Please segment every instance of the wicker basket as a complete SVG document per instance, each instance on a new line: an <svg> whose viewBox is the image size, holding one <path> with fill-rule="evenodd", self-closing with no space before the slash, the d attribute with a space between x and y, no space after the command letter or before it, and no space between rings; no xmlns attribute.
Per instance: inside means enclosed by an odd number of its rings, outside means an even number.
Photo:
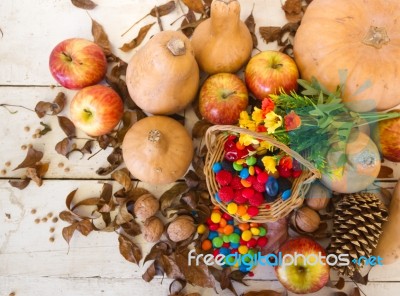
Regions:
<svg viewBox="0 0 400 296"><path fill-rule="evenodd" d="M294 209L302 205L306 193L310 185L315 179L320 178L320 173L311 163L306 160L299 154L266 134L259 133L235 126L225 125L216 125L209 128L206 133L205 142L208 149L204 170L208 189L213 203L219 206L225 212L227 212L226 204L216 201L215 196L220 187L215 178L215 174L212 169L214 163L222 161L224 157L224 144L230 134L248 134L258 139L266 141L285 152L294 158L303 166L303 171L301 175L293 181L292 188L292 193L289 199L284 201L280 198L269 204L269 209L266 202L259 207L259 214L245 222L256 222L258 223L273 222L288 215ZM243 222L240 217L235 215L234 218L240 222Z"/></svg>

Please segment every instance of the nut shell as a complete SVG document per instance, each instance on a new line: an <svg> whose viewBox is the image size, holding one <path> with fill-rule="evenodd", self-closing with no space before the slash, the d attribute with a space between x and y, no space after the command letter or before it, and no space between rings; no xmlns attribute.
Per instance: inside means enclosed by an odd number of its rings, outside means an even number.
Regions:
<svg viewBox="0 0 400 296"><path fill-rule="evenodd" d="M187 239L194 233L196 229L194 223L194 221L192 217L183 215L178 217L173 221L170 223L167 229L167 234L171 241L175 242L179 242Z"/></svg>
<svg viewBox="0 0 400 296"><path fill-rule="evenodd" d="M317 211L321 210L326 208L332 196L332 194L330 190L320 183L316 182L311 185L311 186L307 194L306 195L305 204L310 208Z"/></svg>
<svg viewBox="0 0 400 296"><path fill-rule="evenodd" d="M315 231L318 229L320 222L320 217L318 213L312 209L306 206L304 206L295 212L295 222L297 227L301 230L305 232L309 232L310 233Z"/></svg>
<svg viewBox="0 0 400 296"><path fill-rule="evenodd" d="M164 226L163 221L159 218L155 216L153 216L149 218L144 222L143 233L144 239L148 242L158 242L160 239L164 231Z"/></svg>
<svg viewBox="0 0 400 296"><path fill-rule="evenodd" d="M151 194L149 193L143 195L138 198L134 205L134 213L137 218L141 221L144 221L149 218L155 215L159 209L160 207L159 200Z"/></svg>

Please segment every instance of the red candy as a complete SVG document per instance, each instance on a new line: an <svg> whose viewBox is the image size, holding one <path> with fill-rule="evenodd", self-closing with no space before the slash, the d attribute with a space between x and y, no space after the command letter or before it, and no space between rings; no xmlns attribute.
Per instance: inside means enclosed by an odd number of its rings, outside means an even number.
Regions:
<svg viewBox="0 0 400 296"><path fill-rule="evenodd" d="M246 244L248 248L253 248L257 246L257 239L253 238L252 238L246 243L248 244Z"/></svg>
<svg viewBox="0 0 400 296"><path fill-rule="evenodd" d="M257 176L257 181L262 184L265 184L268 180L269 176L267 172L263 171L262 171L258 173Z"/></svg>
<svg viewBox="0 0 400 296"><path fill-rule="evenodd" d="M238 249L236 248L232 248L234 249L231 249L230 253L233 254L234 254L238 253Z"/></svg>
<svg viewBox="0 0 400 296"><path fill-rule="evenodd" d="M247 241L244 241L241 237L239 242L241 246L242 245L247 245Z"/></svg>
<svg viewBox="0 0 400 296"><path fill-rule="evenodd" d="M264 172L263 169L259 168L261 167L255 166L254 165L255 172L258 176L260 173Z"/></svg>
<svg viewBox="0 0 400 296"><path fill-rule="evenodd" d="M255 206L257 207L261 205L264 201L264 196L259 192L255 192L253 196L252 197L248 199L248 201L251 206Z"/></svg>
<svg viewBox="0 0 400 296"><path fill-rule="evenodd" d="M241 178L238 176L233 176L231 181L230 185L234 190L238 190L244 188L244 187L241 182Z"/></svg>
<svg viewBox="0 0 400 296"><path fill-rule="evenodd" d="M215 257L220 254L220 253L219 249L214 249L213 252L213 256Z"/></svg>
<svg viewBox="0 0 400 296"><path fill-rule="evenodd" d="M234 198L234 192L232 188L228 186L223 186L225 187L221 187L219 191L218 190L219 197L223 202L227 203L231 202Z"/></svg>
<svg viewBox="0 0 400 296"><path fill-rule="evenodd" d="M247 177L246 180L247 181L252 184L255 184L253 183L257 182L256 176L253 176L251 175Z"/></svg>
<svg viewBox="0 0 400 296"><path fill-rule="evenodd" d="M229 221L233 219L233 217L229 215L229 214L224 212L222 218L223 218L227 221Z"/></svg>
<svg viewBox="0 0 400 296"><path fill-rule="evenodd" d="M216 180L221 186L225 186L230 184L232 180L232 175L229 171L223 170L222 170L216 173Z"/></svg>
<svg viewBox="0 0 400 296"><path fill-rule="evenodd" d="M242 191L240 190L235 192L234 202L237 204L243 204L247 203L247 199L242 195Z"/></svg>
<svg viewBox="0 0 400 296"><path fill-rule="evenodd" d="M229 248L230 247L230 243L223 243L222 247Z"/></svg>
<svg viewBox="0 0 400 296"><path fill-rule="evenodd" d="M211 224L209 224L209 229L212 231L217 231L219 227L219 224L213 223Z"/></svg>
<svg viewBox="0 0 400 296"><path fill-rule="evenodd" d="M211 219L211 217L207 218L206 224L207 223L209 225L214 224L214 223Z"/></svg>
<svg viewBox="0 0 400 296"><path fill-rule="evenodd" d="M277 168L279 175L280 176L286 178L287 178L291 177L292 173L291 169L286 168L288 167L283 167L279 165L278 164Z"/></svg>
<svg viewBox="0 0 400 296"><path fill-rule="evenodd" d="M252 206L250 206L247 210L247 214L251 217L257 216L259 212L259 211L258 207Z"/></svg>
<svg viewBox="0 0 400 296"><path fill-rule="evenodd" d="M255 193L254 189L250 188L246 188L242 190L242 196L247 199L249 199L253 197Z"/></svg>
<svg viewBox="0 0 400 296"><path fill-rule="evenodd" d="M252 188L258 192L262 192L261 193L265 191L265 185L257 181L253 183L252 184Z"/></svg>
<svg viewBox="0 0 400 296"><path fill-rule="evenodd" d="M233 149L231 148L236 148L236 143L235 143L233 138L231 138L227 140L224 144L224 150L226 151L230 151Z"/></svg>
<svg viewBox="0 0 400 296"><path fill-rule="evenodd" d="M293 170L292 172L292 176L293 178L297 178L301 175L302 171L303 170Z"/></svg>
<svg viewBox="0 0 400 296"><path fill-rule="evenodd" d="M263 236L265 237L259 237L257 240L257 244L259 247L263 247L267 245L268 241L267 237Z"/></svg>

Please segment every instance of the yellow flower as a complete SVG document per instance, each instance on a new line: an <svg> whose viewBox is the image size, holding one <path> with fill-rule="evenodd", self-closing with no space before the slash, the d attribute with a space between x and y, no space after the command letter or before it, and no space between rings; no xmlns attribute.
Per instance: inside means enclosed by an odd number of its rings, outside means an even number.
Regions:
<svg viewBox="0 0 400 296"><path fill-rule="evenodd" d="M281 116L277 114L273 111L272 111L268 113L267 113L265 117L264 124L267 129L268 134L274 133L276 129L280 127L282 124L283 123L282 118Z"/></svg>
<svg viewBox="0 0 400 296"><path fill-rule="evenodd" d="M266 141L261 141L259 146L256 148L257 154L261 155L266 153L268 151L272 151L274 147L273 145Z"/></svg>
<svg viewBox="0 0 400 296"><path fill-rule="evenodd" d="M239 122L239 126L243 128L246 128L250 130L255 131L256 129L256 123L251 119L249 114L245 111L243 111L240 113Z"/></svg>
<svg viewBox="0 0 400 296"><path fill-rule="evenodd" d="M271 156L264 156L262 159L262 161L264 165L267 172L271 173L275 173L277 171L276 166L277 165L275 157Z"/></svg>
<svg viewBox="0 0 400 296"><path fill-rule="evenodd" d="M252 114L252 118L255 122L257 126L258 125L262 123L263 123L264 117L263 110L260 109L256 107L254 107L254 110Z"/></svg>
<svg viewBox="0 0 400 296"><path fill-rule="evenodd" d="M242 145L247 146L255 144L253 145L255 145L259 143L259 141L251 136L246 134L240 134L239 139L239 143Z"/></svg>

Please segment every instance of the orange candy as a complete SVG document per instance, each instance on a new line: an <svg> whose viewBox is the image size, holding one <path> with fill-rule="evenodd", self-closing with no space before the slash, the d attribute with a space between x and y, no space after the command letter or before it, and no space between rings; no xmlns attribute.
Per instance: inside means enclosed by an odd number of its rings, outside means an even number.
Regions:
<svg viewBox="0 0 400 296"><path fill-rule="evenodd" d="M234 226L229 224L228 224L224 227L223 231L224 229L224 234L227 235L229 235L234 232Z"/></svg>
<svg viewBox="0 0 400 296"><path fill-rule="evenodd" d="M248 223L240 223L238 226L238 227L242 232L248 230L249 230L250 227Z"/></svg>
<svg viewBox="0 0 400 296"><path fill-rule="evenodd" d="M241 184L246 188L248 188L252 186L252 183L248 181L245 179L241 179Z"/></svg>
<svg viewBox="0 0 400 296"><path fill-rule="evenodd" d="M217 230L218 233L223 234L224 232L224 228L223 227L219 227Z"/></svg>
<svg viewBox="0 0 400 296"><path fill-rule="evenodd" d="M245 215L247 212L247 207L244 205L239 205L237 210L236 215L241 216Z"/></svg>
<svg viewBox="0 0 400 296"><path fill-rule="evenodd" d="M258 223L252 222L250 224L250 228L256 228L260 225Z"/></svg>
<svg viewBox="0 0 400 296"><path fill-rule="evenodd" d="M236 141L236 148L239 150L243 150L247 147L246 146L242 144L238 141L237 143Z"/></svg>
<svg viewBox="0 0 400 296"><path fill-rule="evenodd" d="M205 251L207 251L211 249L212 247L212 242L209 240L207 239L203 241L202 244L202 249Z"/></svg>
<svg viewBox="0 0 400 296"><path fill-rule="evenodd" d="M222 218L221 219L219 223L220 228L221 227L225 227L227 224L227 223L226 219Z"/></svg>

